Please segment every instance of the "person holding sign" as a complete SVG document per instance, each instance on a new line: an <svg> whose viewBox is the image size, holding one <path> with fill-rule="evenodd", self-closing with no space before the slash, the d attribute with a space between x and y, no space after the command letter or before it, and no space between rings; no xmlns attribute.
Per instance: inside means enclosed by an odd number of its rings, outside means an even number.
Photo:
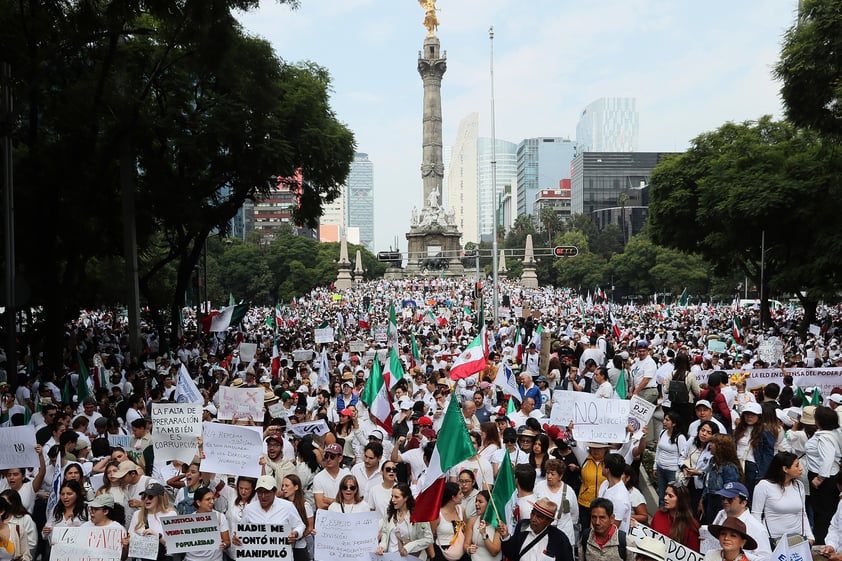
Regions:
<svg viewBox="0 0 842 561"><path fill-rule="evenodd" d="M274 477L264 475L258 478L256 489L258 501L253 501L245 507L241 525L252 524L261 524L282 525L289 530L288 539L293 542L303 535L306 527L294 505L290 501L276 497L276 483ZM243 545L235 532L233 539L233 543L238 546Z"/></svg>
<svg viewBox="0 0 842 561"><path fill-rule="evenodd" d="M412 555L418 555L434 542L430 524L426 522L417 523L410 522L411 513L414 508L415 502L409 486L405 483L398 483L391 491L391 501L388 507L386 517L381 519L378 534L379 545L375 552L378 556L388 552L399 552L401 556Z"/></svg>
<svg viewBox="0 0 842 561"><path fill-rule="evenodd" d="M25 476L25 467L15 468L9 468L6 472L6 481L10 489L17 491L20 495L22 503L28 512L33 512L35 503L36 494L43 482L46 472L46 468L41 446L37 444L34 448L39 457L39 464L37 473L32 481L27 480Z"/></svg>
<svg viewBox="0 0 842 561"><path fill-rule="evenodd" d="M120 536L120 540L123 546L123 551L121 559L126 559L129 540L124 525L124 511L122 505L115 505L113 497L107 494L103 494L98 496L93 500L88 503L88 507L90 520L82 524L82 528L89 527L95 527L101 529L114 530L118 532ZM104 558L103 561L109 561L113 558Z"/></svg>
<svg viewBox="0 0 842 561"><path fill-rule="evenodd" d="M196 514L210 514L216 519L221 539L220 544L218 549L211 549L193 548L185 553L184 561L222 561L223 557L223 551L227 549L230 545L231 541L229 537L229 528L226 516L218 512L214 511L214 490L205 487L196 491L193 496L196 509Z"/></svg>
<svg viewBox="0 0 842 561"><path fill-rule="evenodd" d="M176 514L175 510L170 507L167 495L163 486L157 483L153 483L140 493L142 500L141 508L135 512L129 525L129 537L138 535L143 536L157 536L160 542L158 559L161 561L165 560L165 543L163 535L163 528L159 517Z"/></svg>
<svg viewBox="0 0 842 561"><path fill-rule="evenodd" d="M42 536L52 544L52 532L54 528L67 527L78 527L88 520L88 510L87 510L83 491L78 481L66 480L61 485L59 491L59 502L52 513L48 513L47 522L42 531Z"/></svg>

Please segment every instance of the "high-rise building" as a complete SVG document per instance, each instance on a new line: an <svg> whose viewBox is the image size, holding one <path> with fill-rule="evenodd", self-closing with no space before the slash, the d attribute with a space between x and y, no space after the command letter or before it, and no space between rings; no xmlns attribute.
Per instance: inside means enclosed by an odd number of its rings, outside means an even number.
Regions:
<svg viewBox="0 0 842 561"><path fill-rule="evenodd" d="M496 139L496 188L492 188L492 139L483 137L477 139L477 191L478 233L481 241L491 241L493 233L494 211L498 208L500 198L504 192L506 186L511 184L512 180L517 177L517 144L504 140Z"/></svg>
<svg viewBox="0 0 842 561"><path fill-rule="evenodd" d="M657 152L646 153L636 152L584 152L577 155L573 161L571 187L571 209L574 214L582 213L590 215L601 228L610 223L616 223L626 230L626 239L642 229L647 214L649 178L653 170L666 154Z"/></svg>
<svg viewBox="0 0 842 561"><path fill-rule="evenodd" d="M471 113L460 121L455 141L451 148L450 165L446 172L447 179L446 208L453 211L457 227L462 234L462 243L479 242L478 221L478 213L477 146L479 113Z"/></svg>
<svg viewBox="0 0 842 561"><path fill-rule="evenodd" d="M580 115L580 119L576 131L577 153L588 152L635 152L638 148L638 132L639 124L635 98L601 98L594 101L584 108Z"/></svg>
<svg viewBox="0 0 842 561"><path fill-rule="evenodd" d="M526 139L520 142L517 148L517 215L534 215L534 204L536 196L541 189L556 189L560 180L570 178L571 162L575 154L576 145L572 140L556 137L539 137Z"/></svg>
<svg viewBox="0 0 842 561"><path fill-rule="evenodd" d="M299 185L303 178L299 176L288 180L279 178L277 187L271 188L267 196L254 203L253 210L253 230L261 232L261 243L271 243L275 238L276 230L283 225L289 225L297 235L313 239L318 239L318 230L310 228L299 228L295 226L292 215L294 208L299 205L298 194L300 192L298 187L290 188L289 183L297 181Z"/></svg>
<svg viewBox="0 0 842 561"><path fill-rule="evenodd" d="M322 209L322 213L319 219L319 240L322 242L338 242L347 226L346 219L346 202L347 185L340 186L340 192L334 201L323 205Z"/></svg>
<svg viewBox="0 0 842 561"><path fill-rule="evenodd" d="M543 231L545 226L543 218L544 213L551 212L558 216L561 221L565 222L569 220L571 216L571 179L562 179L557 189L548 189L539 191L534 204L535 214L539 231Z"/></svg>
<svg viewBox="0 0 842 561"><path fill-rule="evenodd" d="M369 251L374 252L374 197L373 164L366 153L356 153L344 190L346 198L346 216L345 223L348 229L359 228L359 243L363 244ZM347 241L351 242L350 234Z"/></svg>

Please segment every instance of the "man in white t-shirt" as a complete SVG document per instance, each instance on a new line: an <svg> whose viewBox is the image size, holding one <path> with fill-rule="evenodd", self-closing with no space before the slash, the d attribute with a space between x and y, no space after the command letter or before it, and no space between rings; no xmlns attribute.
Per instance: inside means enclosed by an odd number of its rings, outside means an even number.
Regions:
<svg viewBox="0 0 842 561"><path fill-rule="evenodd" d="M631 518L631 502L629 493L621 479L626 465L625 460L617 453L606 454L603 465L603 475L607 478L600 486L597 496L611 500L614 507L615 524L624 532L628 532Z"/></svg>
<svg viewBox="0 0 842 561"><path fill-rule="evenodd" d="M313 477L313 492L316 508L327 510L331 503L335 502L335 498L338 492L341 479L346 475L350 474L349 470L340 466L343 456L343 450L341 445L335 443L327 446L324 451L323 462L324 469Z"/></svg>

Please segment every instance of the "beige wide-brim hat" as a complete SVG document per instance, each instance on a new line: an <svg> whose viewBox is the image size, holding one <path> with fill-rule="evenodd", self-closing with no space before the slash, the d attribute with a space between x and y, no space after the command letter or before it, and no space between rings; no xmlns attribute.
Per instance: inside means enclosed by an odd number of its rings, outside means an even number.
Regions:
<svg viewBox="0 0 842 561"><path fill-rule="evenodd" d="M638 539L635 545L629 545L627 549L636 554L642 555L657 561L667 561L667 551L666 544L652 537L645 536Z"/></svg>

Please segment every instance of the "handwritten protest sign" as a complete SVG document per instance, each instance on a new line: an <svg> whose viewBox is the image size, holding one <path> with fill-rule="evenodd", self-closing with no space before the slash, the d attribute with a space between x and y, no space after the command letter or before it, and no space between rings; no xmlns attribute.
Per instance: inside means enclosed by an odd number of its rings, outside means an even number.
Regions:
<svg viewBox="0 0 842 561"><path fill-rule="evenodd" d="M159 540L158 535L147 535L131 534L128 552L129 558L140 558L144 559L157 560L159 547Z"/></svg>
<svg viewBox="0 0 842 561"><path fill-rule="evenodd" d="M215 511L208 513L195 513L187 515L173 515L160 517L168 554L179 553L195 550L219 549L221 538L218 521L219 514Z"/></svg>
<svg viewBox="0 0 842 561"><path fill-rule="evenodd" d="M245 524L237 523L236 536L242 541L242 545L237 547L236 554L236 559L292 559L291 544L288 537L291 530L282 525L274 524Z"/></svg>
<svg viewBox="0 0 842 561"><path fill-rule="evenodd" d="M279 402L268 406L268 411L273 419L282 418L286 418L287 414L287 411L283 404Z"/></svg>
<svg viewBox="0 0 842 561"><path fill-rule="evenodd" d="M656 408L656 404L652 404L636 395L631 398L629 405L629 411L628 424L632 425L635 433L648 424Z"/></svg>
<svg viewBox="0 0 842 561"><path fill-rule="evenodd" d="M122 557L122 538L125 533L124 529L120 527L106 527L87 526L83 527L55 527L51 533L53 542L49 561L119 561Z"/></svg>
<svg viewBox="0 0 842 561"><path fill-rule="evenodd" d="M361 340L354 340L349 342L349 351L353 353L361 353L365 351L366 347L365 342Z"/></svg>
<svg viewBox="0 0 842 561"><path fill-rule="evenodd" d="M261 475L260 456L262 452L262 431L260 427L232 425L204 422L203 427L203 447L204 457L201 462L201 471L222 474L234 474L257 478Z"/></svg>
<svg viewBox="0 0 842 561"><path fill-rule="evenodd" d="M375 342L381 343L385 343L387 339L387 326L383 325L379 325L374 327L374 336Z"/></svg>
<svg viewBox="0 0 842 561"><path fill-rule="evenodd" d="M314 331L314 342L318 344L321 343L330 343L334 341L334 329L331 327L327 327L323 328L316 328Z"/></svg>
<svg viewBox="0 0 842 561"><path fill-rule="evenodd" d="M711 352L718 353L722 353L727 351L727 344L724 342L716 340L709 340L707 349Z"/></svg>
<svg viewBox="0 0 842 561"><path fill-rule="evenodd" d="M656 531L642 524L638 523L637 525L629 530L628 535L637 539L648 536L656 539L667 545L666 561L704 561L704 556Z"/></svg>
<svg viewBox="0 0 842 561"><path fill-rule="evenodd" d="M776 365L783 359L784 353L784 345L783 341L775 337L769 337L762 340L758 347L758 354L761 360L772 365Z"/></svg>
<svg viewBox="0 0 842 561"><path fill-rule="evenodd" d="M293 362L305 362L310 360L313 358L314 352L308 349L293 350Z"/></svg>
<svg viewBox="0 0 842 561"><path fill-rule="evenodd" d="M119 447L125 450L129 448L132 436L128 435L124 435L120 434L116 435L109 434L108 437L109 446L114 447Z"/></svg>
<svg viewBox="0 0 842 561"><path fill-rule="evenodd" d="M288 426L288 431L299 437L302 437L309 434L320 436L329 432L329 428L324 420L319 420L315 421L302 423L296 423Z"/></svg>
<svg viewBox="0 0 842 561"><path fill-rule="evenodd" d="M598 398L594 395L581 392L557 390L553 395L553 406L551 414L551 424L558 426L567 426L573 421L576 440L605 443L621 442L625 440L627 426L629 415L629 401L614 399L606 399Z"/></svg>
<svg viewBox="0 0 842 561"><path fill-rule="evenodd" d="M315 559L322 561L349 561L369 558L369 554L378 547L377 535L379 524L379 516L376 512L360 513L336 513L323 510L318 510L315 523L317 539L315 541Z"/></svg>
<svg viewBox="0 0 842 561"><path fill-rule="evenodd" d="M24 426L4 428L0 429L0 440L3 444L0 448L0 469L30 467L35 468L39 466L38 454L35 450L36 443L35 430L34 425L26 425Z"/></svg>
<svg viewBox="0 0 842 561"><path fill-rule="evenodd" d="M165 461L178 460L189 463L198 453L198 444L197 437L201 435L202 409L202 404L159 404L153 403L151 409L153 426L152 435L156 461Z"/></svg>
<svg viewBox="0 0 842 561"><path fill-rule="evenodd" d="M257 343L250 343L242 342L238 347L241 362L248 364L253 360L256 353L257 347Z"/></svg>
<svg viewBox="0 0 842 561"><path fill-rule="evenodd" d="M235 388L228 386L219 386L219 397L218 420L230 420L237 416L237 419L247 420L251 417L258 422L263 419L263 397L266 391L261 388Z"/></svg>

